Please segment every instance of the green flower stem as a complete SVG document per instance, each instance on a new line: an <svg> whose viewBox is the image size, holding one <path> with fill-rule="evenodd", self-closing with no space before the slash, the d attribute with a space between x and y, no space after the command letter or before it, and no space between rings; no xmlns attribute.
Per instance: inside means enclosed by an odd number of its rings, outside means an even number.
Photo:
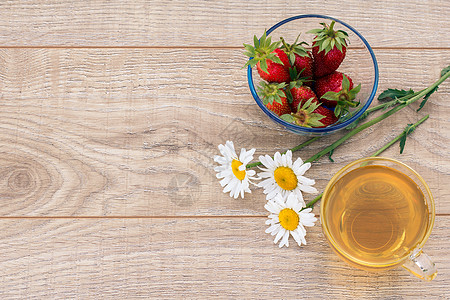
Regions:
<svg viewBox="0 0 450 300"><path fill-rule="evenodd" d="M381 121L397 112L412 103L423 97L432 90L444 81L450 76L450 71L446 72L442 77L429 87L423 90L414 96L383 114L367 122L352 130L344 136L332 144L308 159L304 162L311 162L315 161L323 156L333 150L345 141L354 135L367 128Z"/></svg>
<svg viewBox="0 0 450 300"><path fill-rule="evenodd" d="M322 193L316 197L312 200L308 202L304 208L301 210L308 208L313 207L314 204L319 201L322 197L323 193Z"/></svg>
<svg viewBox="0 0 450 300"><path fill-rule="evenodd" d="M392 140L377 151L371 156L377 156L396 142L404 136L405 134L408 135L413 132L414 128L415 128L429 118L429 115L427 115L411 126L408 131L404 131L397 136Z"/></svg>
<svg viewBox="0 0 450 300"><path fill-rule="evenodd" d="M367 109L365 113L368 114L379 110L382 109L393 106L409 99L424 91L425 89L422 90L418 92L415 92L412 94L404 96L400 98L395 99Z"/></svg>
<svg viewBox="0 0 450 300"><path fill-rule="evenodd" d="M290 149L293 152L297 151L309 145L315 141L321 138L321 136L317 136L319 137L314 137ZM252 168L257 166L262 165L262 163L258 161L259 162L252 163L247 165L246 169ZM284 154L289 150L286 151L281 154Z"/></svg>
<svg viewBox="0 0 450 300"><path fill-rule="evenodd" d="M392 140L375 152L372 156L373 157L380 155L383 152L391 146L401 138L404 134L408 135L414 131L415 130L407 130L409 131L404 131ZM319 201L322 197L323 193L319 194L321 195L316 196L313 200L309 201L306 205L302 210L308 208L313 207L315 203ZM414 128L416 127L428 119L429 115L427 115L421 119L410 127Z"/></svg>

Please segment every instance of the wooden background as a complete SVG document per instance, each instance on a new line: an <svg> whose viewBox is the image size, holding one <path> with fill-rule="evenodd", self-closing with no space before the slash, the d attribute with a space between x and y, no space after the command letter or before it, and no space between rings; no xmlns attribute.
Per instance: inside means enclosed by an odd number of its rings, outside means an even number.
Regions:
<svg viewBox="0 0 450 300"><path fill-rule="evenodd" d="M218 153L217 145L231 139L238 148L256 148L256 156L285 150L307 139L288 133L264 116L254 102L247 87L242 43L250 43L253 36L286 17L308 13L320 13L336 17L356 27L374 48L380 70L379 93L387 88L424 88L437 79L441 69L450 63L449 17L450 2L445 0L351 1L273 1L98 1L41 0L13 1L0 2L0 299L202 298L219 298L442 299L449 296L450 264L450 131L449 80L441 85L422 111L416 113L417 104L358 134L335 151L333 164L325 156L310 168L309 176L317 180L316 187L322 191L333 173L352 160L369 155L402 131L405 126L430 113L430 118L409 137L404 152L401 156L396 145L384 153L414 167L428 182L436 201L436 224L424 249L436 263L440 273L433 282L422 282L401 268L375 274L351 268L337 258L327 245L319 224L308 231L308 246L279 249L265 230L265 198L260 188L243 199L236 200L223 193L215 176L213 156ZM308 157L340 137L341 133L321 139L293 157Z"/></svg>

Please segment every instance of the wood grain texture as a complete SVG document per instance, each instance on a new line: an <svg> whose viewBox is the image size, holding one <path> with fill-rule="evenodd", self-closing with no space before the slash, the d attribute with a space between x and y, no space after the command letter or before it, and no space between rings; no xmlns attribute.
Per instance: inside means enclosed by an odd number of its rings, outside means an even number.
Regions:
<svg viewBox="0 0 450 300"><path fill-rule="evenodd" d="M448 26L447 17L450 13L450 2L445 0L383 1L345 1L337 5L332 1L304 1L300 2L289 0L271 1L263 4L259 1L188 1L140 1L102 1L98 0L86 1L71 1L67 0L51 1L31 0L33 1L3 1L0 5L0 46L67 46L71 47L90 46L96 47L113 46L160 46L241 47L243 42L251 42L254 34L262 34L265 29L288 17L303 14L321 14L333 16L350 24L363 34L372 45L378 47L443 47L450 48L450 43L446 30L437 30Z"/></svg>
<svg viewBox="0 0 450 300"><path fill-rule="evenodd" d="M285 150L307 139L286 132L268 119L255 104L246 85L245 71L240 68L246 60L240 50L211 50L99 49L2 49L0 53L0 85L2 109L0 113L0 172L3 176L0 182L0 215L19 216L123 215L132 216L262 214L264 198L260 189L243 200L232 200L221 192L214 170L213 155L218 154L217 145L231 138L238 147L257 148L256 156ZM438 213L450 213L450 188L445 184L450 178L448 150L450 125L448 119L450 109L446 100L450 92L450 85L445 81L420 113L415 113L416 104L356 136L335 151L333 164L323 157L308 173L317 180L317 188L322 191L331 175L348 162L371 154L403 130L406 124L414 122L427 113L431 116L409 139L403 155L399 155L397 145L384 155L397 158L413 166L424 176L436 198ZM389 87L418 89L426 87L439 76L440 68L450 60L450 50L411 50L408 57L402 56L402 50L378 50L377 55L380 67L380 91ZM343 134L326 137L297 154L306 159ZM350 66L359 53L348 57ZM194 61L184 62L183 57L195 57ZM348 67L349 74L355 71Z"/></svg>
<svg viewBox="0 0 450 300"><path fill-rule="evenodd" d="M6 0L0 2L0 241L0 299L147 299L151 298L312 299L447 299L450 268L450 208L449 107L450 81L442 84L421 112L416 113L417 103L352 138L334 152L334 164L324 156L308 172L308 176L316 179L316 187L321 191L332 175L348 162L371 154L420 117L430 113L430 118L409 137L403 154L399 155L397 145L385 152L386 156L396 158L414 167L428 182L436 200L437 223L424 249L436 263L439 273L434 282L422 282L401 268L375 274L348 267L328 247L319 224L307 231L308 246L279 249L265 232L265 198L260 188L242 199L235 200L222 193L213 169L217 145L231 139L237 147L256 148L256 156L281 151L305 141L305 137L288 133L267 118L254 103L247 87L242 44L284 18L306 13L318 13L336 17L355 27L373 47L379 63L380 79L378 94L386 88L424 88L437 79L442 68L450 63L450 43L447 32L450 2L445 0L349 1L270 1L130 1ZM366 84L359 75L369 71L362 65L360 45L352 43L342 69ZM295 155L306 159L345 133L340 133L322 139ZM313 209L318 215L320 204Z"/></svg>
<svg viewBox="0 0 450 300"><path fill-rule="evenodd" d="M252 298L315 299L319 298L374 299L445 299L449 279L450 254L446 249L450 239L450 218L438 216L434 230L424 249L434 260L440 272L433 282L421 282L401 267L379 273L371 273L353 268L340 261L328 246L318 225L308 230L306 246L279 249L272 241L272 237L265 233L265 218L137 219L1 220L0 270L2 288L0 292L1 299L46 298L71 299L76 298L115 299L124 297L132 299L141 298L201 298Z"/></svg>

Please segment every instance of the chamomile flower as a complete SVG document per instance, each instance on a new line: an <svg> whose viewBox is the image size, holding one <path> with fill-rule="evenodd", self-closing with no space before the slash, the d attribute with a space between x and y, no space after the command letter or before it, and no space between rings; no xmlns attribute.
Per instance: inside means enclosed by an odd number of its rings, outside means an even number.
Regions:
<svg viewBox="0 0 450 300"><path fill-rule="evenodd" d="M232 141L227 141L224 145L220 144L218 147L222 156L215 155L213 160L221 165L216 167L213 169L217 172L216 177L223 180L220 181L221 186L224 187L223 192L226 193L230 192L230 197L237 198L240 194L243 199L245 192L252 193L249 187L251 180L257 179L256 177L252 177L257 173L253 170L246 170L247 164L253 159L253 155L256 149L252 149L247 151L242 147L239 157L237 155Z"/></svg>
<svg viewBox="0 0 450 300"><path fill-rule="evenodd" d="M269 218L266 222L266 224L271 226L264 231L275 237L274 241L275 245L280 240L279 246L280 248L284 246L289 247L289 235L291 235L300 247L302 244L306 245L306 231L305 226L314 226L314 223L317 219L312 212L311 214L312 208L302 209L302 203L299 202L295 194L290 194L285 202L281 195L279 195L272 200L269 200L264 207L270 212Z"/></svg>
<svg viewBox="0 0 450 300"><path fill-rule="evenodd" d="M283 154L276 152L273 159L268 155L258 157L260 161L266 168L260 168L263 172L258 174L260 178L264 180L259 183L258 186L263 187L267 200L272 200L279 194L286 200L290 194L294 194L302 205L304 208L305 204L303 197L302 192L309 193L317 193L317 189L313 187L315 181L304 176L305 172L311 167L311 163L303 163L302 159L298 158L293 164L292 159L292 153L290 150Z"/></svg>

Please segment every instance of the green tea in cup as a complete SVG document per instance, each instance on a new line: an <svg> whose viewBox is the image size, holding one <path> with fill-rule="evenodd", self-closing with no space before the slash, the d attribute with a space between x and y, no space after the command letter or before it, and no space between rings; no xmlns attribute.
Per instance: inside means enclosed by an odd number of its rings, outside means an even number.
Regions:
<svg viewBox="0 0 450 300"><path fill-rule="evenodd" d="M331 246L339 256L352 265L367 270L380 270L392 268L401 264L418 276L431 281L437 274L433 263L420 249L430 234L434 221L434 202L427 185L417 173L407 166L395 160L385 158L373 157L356 161L348 165L338 172L330 181L326 188L322 198L321 211L321 219L324 232ZM420 259L420 263L415 262Z"/></svg>

